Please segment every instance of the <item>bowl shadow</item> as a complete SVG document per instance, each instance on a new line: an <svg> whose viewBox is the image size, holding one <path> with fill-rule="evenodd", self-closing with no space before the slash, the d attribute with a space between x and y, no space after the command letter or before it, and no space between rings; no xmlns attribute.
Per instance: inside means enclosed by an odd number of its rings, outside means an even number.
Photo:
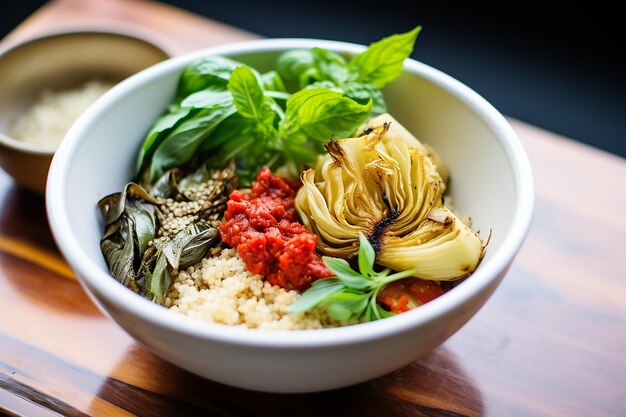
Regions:
<svg viewBox="0 0 626 417"><path fill-rule="evenodd" d="M445 348L439 348L425 357L405 367L372 381L341 389L309 394L278 394L250 391L231 387L196 376L161 359L135 344L112 371L100 387L91 405L105 401L136 415L152 415L156 413L164 415L283 416L328 416L332 415L353 416L484 416L482 393L471 377L467 375L453 354Z"/></svg>

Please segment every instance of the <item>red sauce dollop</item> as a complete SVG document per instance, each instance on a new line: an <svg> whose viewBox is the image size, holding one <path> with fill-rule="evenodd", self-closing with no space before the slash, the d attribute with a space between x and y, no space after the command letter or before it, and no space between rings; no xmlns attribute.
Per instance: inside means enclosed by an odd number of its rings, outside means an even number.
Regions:
<svg viewBox="0 0 626 417"><path fill-rule="evenodd" d="M314 280L333 276L315 251L317 236L309 232L299 221L294 204L294 197L301 183L272 175L268 168L264 167L257 176L257 182L252 185L251 195L238 190L232 192L229 199L223 221L220 227L222 242L236 248L247 268L253 273L262 275L270 284L304 292Z"/></svg>

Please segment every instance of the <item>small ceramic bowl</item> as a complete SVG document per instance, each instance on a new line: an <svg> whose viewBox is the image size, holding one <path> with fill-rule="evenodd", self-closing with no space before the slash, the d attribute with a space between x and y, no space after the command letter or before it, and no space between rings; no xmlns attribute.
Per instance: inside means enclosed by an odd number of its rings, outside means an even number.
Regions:
<svg viewBox="0 0 626 417"><path fill-rule="evenodd" d="M18 117L29 109L45 89L58 90L76 88L93 79L109 81L115 83L149 66L168 58L169 54L159 46L135 33L114 31L92 30L76 30L50 33L31 38L18 42L8 42L0 51L0 136L0 166L15 179L18 184L36 191L43 193L50 162L55 150L42 148L11 137L12 127Z"/></svg>
<svg viewBox="0 0 626 417"><path fill-rule="evenodd" d="M228 56L264 71L270 69L279 54L290 49L319 47L352 54L363 51L363 46L338 42L315 40L275 39L227 45L175 58L148 69L124 81L107 93L84 114L69 132L56 154L50 171L47 192L48 217L57 243L87 292L106 313L131 335L161 357L196 374L233 386L272 392L306 392L332 389L368 380L408 364L435 348L462 327L486 302L503 278L524 239L530 224L534 198L533 178L527 156L511 127L497 110L471 89L433 68L413 60L406 60L403 75L384 90L390 113L421 140L433 146L450 171L451 183L449 190L459 211L472 215L474 227L486 234L491 229L493 233L486 255L474 274L447 293L421 307L383 320L338 328L296 331L266 331L208 323L175 313L132 292L111 277L99 244L104 229L95 205L101 197L121 190L133 175L137 153L150 126L164 111L174 97L180 72L192 61L210 55Z"/></svg>

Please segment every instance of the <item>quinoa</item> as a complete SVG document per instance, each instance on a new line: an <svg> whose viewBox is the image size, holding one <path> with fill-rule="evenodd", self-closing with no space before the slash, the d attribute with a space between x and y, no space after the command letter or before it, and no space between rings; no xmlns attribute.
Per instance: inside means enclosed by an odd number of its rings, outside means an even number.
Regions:
<svg viewBox="0 0 626 417"><path fill-rule="evenodd" d="M237 325L250 328L273 330L294 330L314 329L343 325L330 318L324 309L319 308L303 313L287 313L285 308L301 296L294 290L287 290L276 285L272 286L259 275L254 274L246 269L245 265L234 248L218 249L196 265L174 275L174 281L165 299L165 306L178 313L208 321L230 325Z"/></svg>

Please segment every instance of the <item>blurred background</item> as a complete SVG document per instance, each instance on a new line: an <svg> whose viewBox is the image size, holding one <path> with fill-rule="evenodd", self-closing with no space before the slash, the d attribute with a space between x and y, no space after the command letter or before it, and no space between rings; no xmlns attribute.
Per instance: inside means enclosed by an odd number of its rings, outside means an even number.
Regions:
<svg viewBox="0 0 626 417"><path fill-rule="evenodd" d="M170 4L267 37L310 37L334 39L366 44L390 34L408 30L418 24L424 26L412 57L446 72L467 84L490 101L505 114L622 156L626 158L626 89L624 59L626 48L621 22L623 16L612 6L597 2L578 5L528 1L520 2L412 2L409 10L404 2L385 1L376 3L348 0L320 0L315 2L239 0L235 2L224 2L189 0L165 0ZM4 36L45 2L40 0L24 0L5 7L0 17L0 36Z"/></svg>

